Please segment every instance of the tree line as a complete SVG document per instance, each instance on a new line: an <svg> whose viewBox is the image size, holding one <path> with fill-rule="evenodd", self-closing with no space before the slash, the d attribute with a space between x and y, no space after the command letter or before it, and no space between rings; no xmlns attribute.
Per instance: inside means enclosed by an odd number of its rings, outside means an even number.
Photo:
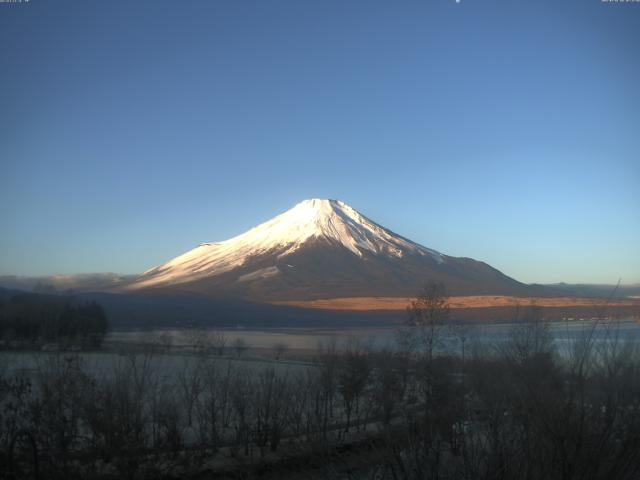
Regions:
<svg viewBox="0 0 640 480"><path fill-rule="evenodd" d="M69 298L25 293L12 296L4 301L0 301L0 337L5 345L13 343L20 345L26 344L31 345L38 342L76 342L84 346L98 347L108 328L108 320L102 307L95 302L86 302L78 303Z"/></svg>

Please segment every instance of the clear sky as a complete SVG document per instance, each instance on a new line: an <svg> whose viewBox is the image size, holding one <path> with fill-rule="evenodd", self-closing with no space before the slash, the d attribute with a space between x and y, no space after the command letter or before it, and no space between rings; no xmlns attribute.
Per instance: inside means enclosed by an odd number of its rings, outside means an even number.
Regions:
<svg viewBox="0 0 640 480"><path fill-rule="evenodd" d="M640 282L640 3L604 3L599 0L460 0L381 1L309 0L149 1L25 0L21 3L0 3L0 274L38 274L88 272L138 273L204 242L228 239L310 197L339 198L386 227L445 254L477 258L524 282Z"/></svg>

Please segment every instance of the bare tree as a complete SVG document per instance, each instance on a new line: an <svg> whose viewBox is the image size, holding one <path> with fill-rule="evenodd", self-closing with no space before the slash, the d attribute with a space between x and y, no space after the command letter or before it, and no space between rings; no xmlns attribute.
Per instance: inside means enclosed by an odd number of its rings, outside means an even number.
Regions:
<svg viewBox="0 0 640 480"><path fill-rule="evenodd" d="M416 347L420 349L422 354L430 361L432 360L440 341L444 323L449 313L448 297L444 285L440 283L427 282L415 300L413 300L408 308L409 319L408 323L411 328L411 340Z"/></svg>
<svg viewBox="0 0 640 480"><path fill-rule="evenodd" d="M337 377L339 357L335 338L333 338L324 345L319 345L319 360L320 366L318 380L318 408L317 412L323 441L326 442L329 424L334 415L334 404L337 388Z"/></svg>
<svg viewBox="0 0 640 480"><path fill-rule="evenodd" d="M473 324L462 322L450 322L448 325L450 333L459 344L462 362L462 367L464 371L466 360L467 348L468 342L473 334L475 329Z"/></svg>
<svg viewBox="0 0 640 480"><path fill-rule="evenodd" d="M346 415L346 426L345 431L348 432L350 428L353 415L355 414L356 420L356 429L359 426L358 419L360 411L360 405L362 397L368 384L372 369L371 361L368 350L359 349L361 348L356 344L351 341L341 359L338 375L338 388L343 401L344 410Z"/></svg>
<svg viewBox="0 0 640 480"><path fill-rule="evenodd" d="M208 338L207 332L205 330L198 328L189 328L182 331L182 337L185 345L191 348L195 354L203 354L206 350Z"/></svg>
<svg viewBox="0 0 640 480"><path fill-rule="evenodd" d="M215 452L221 442L223 422L220 414L223 401L228 395L228 389L222 388L220 376L216 363L212 362L207 362L199 372L201 374L202 390L198 397L197 410L198 424L200 435L200 442L203 448L208 448Z"/></svg>
<svg viewBox="0 0 640 480"><path fill-rule="evenodd" d="M288 350L289 348L288 344L287 344L283 342L277 342L273 347L273 348L275 355L276 360L280 360L285 354Z"/></svg>
<svg viewBox="0 0 640 480"><path fill-rule="evenodd" d="M238 381L238 373L233 366L233 362L227 362L223 368L219 361L207 361L200 370L203 390L199 397L197 408L197 415L201 446L216 451L221 443L232 440L226 434L231 427L233 406L232 397L236 394L234 389ZM242 403L247 399L243 396L235 400ZM238 408L244 412L245 408ZM243 370L244 375L248 373Z"/></svg>
<svg viewBox="0 0 640 480"><path fill-rule="evenodd" d="M372 399L375 403L382 421L383 425L388 426L401 405L406 392L406 369L398 367L397 359L391 353L387 352L378 356L376 366L373 377Z"/></svg>
<svg viewBox="0 0 640 480"><path fill-rule="evenodd" d="M276 370L270 367L261 372L253 386L253 401L254 405L253 414L254 423L253 434L255 443L260 449L261 456L265 455L265 448L268 444L271 451L275 452L279 445L288 418L289 398L289 385L287 377L277 375Z"/></svg>
<svg viewBox="0 0 640 480"><path fill-rule="evenodd" d="M83 392L86 424L91 437L91 443L101 455L104 461L112 461L119 475L123 478L134 479L140 468L140 458L149 441L149 435L154 432L151 428L153 411L148 408L156 390L157 379L151 366L151 357L145 356L130 355L125 357L115 365L111 374L103 376L93 390Z"/></svg>
<svg viewBox="0 0 640 480"><path fill-rule="evenodd" d="M309 374L309 370L298 373L291 378L291 388L289 402L290 402L289 411L289 423L292 433L296 436L302 436L305 432L307 435L308 440L310 431L306 428L309 426L309 415L312 393L314 390L314 376Z"/></svg>
<svg viewBox="0 0 640 480"><path fill-rule="evenodd" d="M245 370L239 372L235 378L231 390L231 400L235 416L233 424L235 432L235 446L244 448L244 455L249 455L250 451L251 435L252 399L251 400L252 387L250 380L250 374Z"/></svg>
<svg viewBox="0 0 640 480"><path fill-rule="evenodd" d="M150 353L160 352L163 353L167 353L170 351L173 344L173 338L170 332L164 331L149 335L150 345Z"/></svg>
<svg viewBox="0 0 640 480"><path fill-rule="evenodd" d="M214 353L219 356L223 356L225 352L225 348L228 340L223 330L216 330L208 333L208 341Z"/></svg>
<svg viewBox="0 0 640 480"><path fill-rule="evenodd" d="M199 397L203 390L202 373L202 364L199 362L194 365L189 360L194 357L187 357L183 363L183 365L177 376L177 383L186 413L187 419L187 424L190 428L193 423L193 413Z"/></svg>
<svg viewBox="0 0 640 480"><path fill-rule="evenodd" d="M507 344L498 347L507 358L514 363L521 364L530 360L530 359L552 354L553 350L553 343L549 329L549 325L542 317L540 308L535 305L535 303L531 303L526 309L521 309L518 305L516 311L516 320L509 332Z"/></svg>
<svg viewBox="0 0 640 480"><path fill-rule="evenodd" d="M249 347L244 338L240 337L239 337L235 339L233 343L233 347L235 351L238 358L242 357L246 352L249 348Z"/></svg>
<svg viewBox="0 0 640 480"><path fill-rule="evenodd" d="M70 461L69 456L74 449L78 448L82 422L83 391L90 386L90 380L86 374L81 357L76 355L65 356L51 355L38 362L37 379L37 395L31 402L30 407L33 413L33 418L39 440L52 455L50 459L52 470L61 469L60 474L64 476L69 475Z"/></svg>

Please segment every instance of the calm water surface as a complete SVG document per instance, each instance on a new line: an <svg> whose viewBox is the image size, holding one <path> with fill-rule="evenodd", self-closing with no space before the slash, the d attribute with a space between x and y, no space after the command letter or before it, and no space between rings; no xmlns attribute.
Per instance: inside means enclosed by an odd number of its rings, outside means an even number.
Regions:
<svg viewBox="0 0 640 480"><path fill-rule="evenodd" d="M285 344L289 349L300 350L315 350L320 345L326 345L335 342L339 346L355 341L364 345L370 345L377 349L388 348L392 349L396 347L398 327L371 327L340 329L299 328L252 330L236 329L222 330L230 347L240 337L251 349L270 349L279 344ZM550 334L557 347L561 349L575 341L589 335L597 342L625 341L636 342L640 339L640 323L630 319L611 322L581 321L552 322L548 324ZM162 335L171 339L171 344L177 347L190 345L193 335L183 330L170 330L111 332L107 337L107 343L144 343L158 341ZM475 324L468 327L467 336L469 344L474 342L488 345L503 342L508 339L515 324ZM444 350L455 348L457 341L454 336L444 334L443 339Z"/></svg>
<svg viewBox="0 0 640 480"><path fill-rule="evenodd" d="M212 335L216 332L223 332L229 348L225 358L209 357L210 361L218 363L225 368L230 362L241 368L246 368L256 372L273 364L284 371L308 368L309 363L295 359L310 360L304 353L313 353L320 345L336 344L340 348L351 342L357 342L361 345L369 345L376 349L396 349L398 327L377 327L379 328L318 329L212 330L187 331L181 330L115 331L107 335L104 352L83 352L79 354L88 370L97 375L110 375L117 366L132 361L126 354L127 347L142 344L161 344L161 339L170 339L171 351L145 358L162 377L174 377L179 373L196 365L201 359L193 354L192 344L195 332L198 336ZM630 343L640 347L640 324L631 319L608 323L600 323L589 321L558 322L548 324L551 337L561 355L568 352L576 340L590 336L596 345L603 345L608 342ZM52 353L44 352L17 352L5 351L0 353L0 370L18 370L30 374L47 367L53 358L64 359L71 356L69 352ZM467 329L467 348L478 346L493 348L508 340L514 324L476 324ZM443 335L441 351L460 353L460 343L453 335ZM248 347L242 358L234 358L233 343L241 337ZM284 361L276 361L273 349L278 344L286 345L289 353ZM293 353L303 353L300 357Z"/></svg>

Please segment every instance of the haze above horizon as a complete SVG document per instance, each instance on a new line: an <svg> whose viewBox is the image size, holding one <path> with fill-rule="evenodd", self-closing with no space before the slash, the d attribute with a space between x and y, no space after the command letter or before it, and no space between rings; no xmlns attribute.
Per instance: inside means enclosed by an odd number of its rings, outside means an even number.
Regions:
<svg viewBox="0 0 640 480"><path fill-rule="evenodd" d="M205 242L229 239L287 210L306 198L338 198L379 224L415 242L448 255L473 257L525 283L640 283L640 134L640 89L636 86L640 73L640 9L637 5L572 0L565 2L363 2L126 1L96 2L34 0L17 4L0 4L0 201L0 274L30 275L90 272L139 273Z"/></svg>

